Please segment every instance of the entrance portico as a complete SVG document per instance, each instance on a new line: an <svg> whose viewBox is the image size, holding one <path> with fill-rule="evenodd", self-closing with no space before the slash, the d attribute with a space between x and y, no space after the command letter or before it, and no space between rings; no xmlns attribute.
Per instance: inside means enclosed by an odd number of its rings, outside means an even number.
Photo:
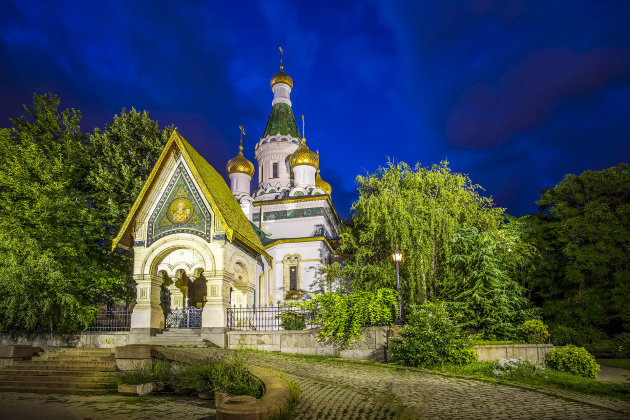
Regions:
<svg viewBox="0 0 630 420"><path fill-rule="evenodd" d="M234 299L243 304L253 304L257 276L264 272L270 260L251 224L245 216L222 177L181 138L175 131L164 149L112 246L133 249L134 259L133 278L136 284L136 302L131 318L130 343L142 343L167 327L180 327L167 316L182 310L197 314L201 310L201 337L220 346L224 346L227 321L227 309Z"/></svg>

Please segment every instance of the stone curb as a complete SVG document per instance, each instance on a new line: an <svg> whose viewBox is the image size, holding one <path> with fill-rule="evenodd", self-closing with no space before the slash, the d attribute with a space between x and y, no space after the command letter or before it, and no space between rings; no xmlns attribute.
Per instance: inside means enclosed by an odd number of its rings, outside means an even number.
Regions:
<svg viewBox="0 0 630 420"><path fill-rule="evenodd" d="M263 383L263 396L254 403L245 404L237 409L232 408L228 409L228 404L238 397L227 397L221 401L217 400L216 406L218 419L267 419L279 416L289 411L289 404L290 392L288 384L278 376L263 368L249 365L247 369ZM213 358L206 355L181 349L174 349L156 348L156 353L167 359L182 362L202 362Z"/></svg>

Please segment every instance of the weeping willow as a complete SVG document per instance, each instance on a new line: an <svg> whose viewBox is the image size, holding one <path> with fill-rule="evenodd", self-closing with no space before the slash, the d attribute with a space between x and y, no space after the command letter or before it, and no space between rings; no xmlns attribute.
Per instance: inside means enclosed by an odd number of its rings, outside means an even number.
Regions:
<svg viewBox="0 0 630 420"><path fill-rule="evenodd" d="M505 222L505 209L494 206L491 198L480 195L481 187L472 183L467 175L451 172L448 162L444 161L429 168L422 167L418 164L413 168L403 162L395 164L389 161L386 167L378 169L375 173L357 177L359 199L352 205L352 222L343 227L340 237L340 251L352 255L346 262L343 272L355 289L374 290L385 287L396 288L395 266L391 261L391 253L397 247L403 252L404 258L400 265L401 291L405 303L419 303L436 298L446 299L452 283L456 277L461 277L457 267L450 263L455 245L454 239L463 226L473 227L482 232L495 232L494 237L501 238L500 232Z"/></svg>

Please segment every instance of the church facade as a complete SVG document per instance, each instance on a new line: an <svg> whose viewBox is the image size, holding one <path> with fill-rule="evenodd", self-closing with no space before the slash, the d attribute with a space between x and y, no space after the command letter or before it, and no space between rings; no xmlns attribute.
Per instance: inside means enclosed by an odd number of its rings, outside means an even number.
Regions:
<svg viewBox="0 0 630 420"><path fill-rule="evenodd" d="M319 175L319 155L308 148L303 131L300 137L290 99L293 81L281 68L271 79L273 98L271 112L263 134L253 150L258 168L243 156L243 128L238 155L226 164L229 184L178 132L174 132L164 148L112 245L133 251L133 276L136 286L136 300L131 319L130 342L140 342L170 326L169 314L186 307L200 316L201 337L222 346L227 326L227 310L230 306L253 307L305 299L317 292L322 292L325 286L316 284L317 271L330 260L333 250L331 243L338 235L340 221L331 200L331 187Z"/></svg>

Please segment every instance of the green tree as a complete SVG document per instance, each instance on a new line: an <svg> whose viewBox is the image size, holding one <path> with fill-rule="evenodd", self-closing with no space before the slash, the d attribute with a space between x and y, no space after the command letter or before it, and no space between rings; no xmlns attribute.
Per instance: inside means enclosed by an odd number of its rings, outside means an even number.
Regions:
<svg viewBox="0 0 630 420"><path fill-rule="evenodd" d="M520 270L532 252L520 239L520 228L516 222L505 223L504 209L494 207L491 199L479 195L480 187L472 183L466 175L451 172L446 161L426 169L417 164L414 169L404 163L394 164L389 162L387 168L379 168L376 173L357 177L359 197L352 207L353 212L351 224L343 227L340 236L340 251L350 255L343 268L342 275L354 289L365 290L396 286L395 266L391 262L391 253L396 246L402 250L404 258L400 265L401 293L406 304L418 304L434 299L464 304L470 317L466 322L486 333L508 331L505 324L516 318L527 302L522 296L523 290L511 279L514 272ZM489 309L485 312L490 322L504 324L502 328L489 326L473 316L481 306Z"/></svg>
<svg viewBox="0 0 630 420"><path fill-rule="evenodd" d="M528 318L537 316L537 309L527 309L529 303L525 296L523 287L511 278L507 265L505 253L517 252L521 255L522 250L503 249L506 238L511 243L518 242L508 236L517 231L506 229L483 232L476 228L463 225L452 237L452 253L446 263L450 266L451 276L441 281L441 295L450 301L454 308L463 315L463 326L479 332L486 337L496 336L511 337L516 333L516 326Z"/></svg>
<svg viewBox="0 0 630 420"><path fill-rule="evenodd" d="M89 139L92 164L88 174L88 182L92 189L93 206L99 211L105 226L105 239L112 240L117 234L160 154L164 145L173 131L172 126L160 130L157 123L149 118L148 112L139 113L134 108L128 113L124 107L119 115L115 115L113 121L108 124L104 130L96 128Z"/></svg>
<svg viewBox="0 0 630 420"><path fill-rule="evenodd" d="M32 109L25 106L26 114L11 120L14 128L0 130L0 326L31 330L42 327L54 330L73 331L84 329L93 321L98 305L114 300L128 298L130 290L125 274L111 269L103 258L102 223L92 206L92 198L86 181L90 163L87 141L79 126L81 114L75 109L59 111L59 100L55 95L34 95Z"/></svg>
<svg viewBox="0 0 630 420"><path fill-rule="evenodd" d="M526 271L522 277L523 284L532 290L532 297L542 305L544 317L550 322L575 328L596 327L610 334L630 330L630 216L630 168L626 163L601 171L587 171L578 176L568 175L556 186L543 192L539 205L539 214L524 216L521 221L527 226L526 237L539 251L541 256L530 270Z"/></svg>

